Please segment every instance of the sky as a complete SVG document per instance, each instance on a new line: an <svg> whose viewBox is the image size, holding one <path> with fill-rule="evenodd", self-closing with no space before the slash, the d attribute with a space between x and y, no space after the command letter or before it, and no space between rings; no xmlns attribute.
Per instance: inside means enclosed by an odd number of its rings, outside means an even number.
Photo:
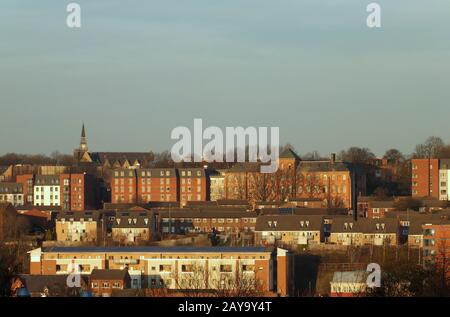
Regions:
<svg viewBox="0 0 450 317"><path fill-rule="evenodd" d="M323 155L353 146L368 147L379 156L392 146L408 154L430 135L437 135L449 143L450 90L450 0L378 0L382 10L381 29L369 29L366 24L366 5L373 1L352 0L77 0L81 7L81 29L69 29L66 24L66 5L72 1L54 0L1 0L0 5L0 154L11 152L49 154L54 151L69 153L78 146L82 122L86 125L89 149L93 151L159 151L170 149L175 142L170 137L171 130L178 126L193 127L193 118L202 118L205 126L258 126L280 127L280 142L292 144L300 155L317 149Z"/></svg>

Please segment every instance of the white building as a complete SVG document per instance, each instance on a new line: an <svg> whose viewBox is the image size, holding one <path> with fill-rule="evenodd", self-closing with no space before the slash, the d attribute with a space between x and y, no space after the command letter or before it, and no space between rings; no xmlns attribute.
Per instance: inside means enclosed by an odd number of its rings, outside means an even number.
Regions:
<svg viewBox="0 0 450 317"><path fill-rule="evenodd" d="M60 179L58 175L37 175L36 177L35 184L33 189L34 195L34 206L60 206L61 194L61 190Z"/></svg>
<svg viewBox="0 0 450 317"><path fill-rule="evenodd" d="M0 183L0 203L5 202L10 203L14 206L20 206L24 204L24 200L22 184L18 183L13 183L8 182L4 183Z"/></svg>
<svg viewBox="0 0 450 317"><path fill-rule="evenodd" d="M450 159L441 159L440 161L439 176L439 199L442 200L450 200L450 190L449 186L450 182Z"/></svg>

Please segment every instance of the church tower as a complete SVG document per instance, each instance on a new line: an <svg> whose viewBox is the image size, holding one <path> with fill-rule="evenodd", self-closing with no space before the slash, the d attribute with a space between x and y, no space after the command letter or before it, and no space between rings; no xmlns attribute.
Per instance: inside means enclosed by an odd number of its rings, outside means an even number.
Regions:
<svg viewBox="0 0 450 317"><path fill-rule="evenodd" d="M82 158L85 153L88 152L87 138L86 135L84 123L83 122L80 140L80 144L79 148L75 149L74 152L74 158L76 162L79 162Z"/></svg>

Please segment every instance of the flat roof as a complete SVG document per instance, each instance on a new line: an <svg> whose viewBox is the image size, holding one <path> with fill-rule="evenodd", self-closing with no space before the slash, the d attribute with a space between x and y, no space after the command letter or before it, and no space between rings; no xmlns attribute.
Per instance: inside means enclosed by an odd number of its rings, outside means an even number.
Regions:
<svg viewBox="0 0 450 317"><path fill-rule="evenodd" d="M146 246L138 246L134 247L53 247L43 248L43 252L64 253L84 253L82 252L91 253L241 253L253 253L272 252L274 248L258 247L177 247L168 247Z"/></svg>

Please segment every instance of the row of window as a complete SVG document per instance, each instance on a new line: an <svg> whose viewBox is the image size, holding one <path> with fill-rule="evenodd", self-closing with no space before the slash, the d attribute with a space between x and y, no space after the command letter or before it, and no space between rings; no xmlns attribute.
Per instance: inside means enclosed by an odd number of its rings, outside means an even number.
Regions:
<svg viewBox="0 0 450 317"><path fill-rule="evenodd" d="M19 194L21 195L13 195L13 201L22 201L23 199L23 195ZM8 201L8 195L0 195L0 201Z"/></svg>
<svg viewBox="0 0 450 317"><path fill-rule="evenodd" d="M209 220L213 223L231 223L236 222L234 223L239 223L240 219L238 218L226 218L228 219L222 218L212 218ZM192 218L181 218L177 219L171 218L164 218L163 217L162 222L168 222L172 221L173 222L177 221L182 223L185 222L192 222ZM243 218L242 222L247 223L256 223L256 218ZM198 223L201 222L206 223L208 222L208 218L204 218L202 219L198 218L194 218L193 221Z"/></svg>

